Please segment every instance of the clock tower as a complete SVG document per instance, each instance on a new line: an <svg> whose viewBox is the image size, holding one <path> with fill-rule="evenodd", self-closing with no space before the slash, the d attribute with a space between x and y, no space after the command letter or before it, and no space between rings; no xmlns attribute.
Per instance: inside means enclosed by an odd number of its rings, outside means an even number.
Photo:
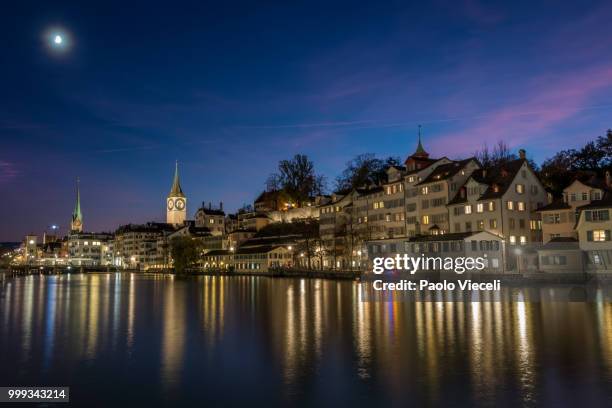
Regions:
<svg viewBox="0 0 612 408"><path fill-rule="evenodd" d="M80 195L79 180L77 177L76 192L76 202L74 210L72 215L71 222L71 232L83 232L83 223L81 210L80 203Z"/></svg>
<svg viewBox="0 0 612 408"><path fill-rule="evenodd" d="M186 219L187 210L186 207L186 198L181 188L179 179L178 168L178 160L176 163L174 178L171 190L167 198L166 205L166 209L167 213L166 222L175 226L182 225Z"/></svg>

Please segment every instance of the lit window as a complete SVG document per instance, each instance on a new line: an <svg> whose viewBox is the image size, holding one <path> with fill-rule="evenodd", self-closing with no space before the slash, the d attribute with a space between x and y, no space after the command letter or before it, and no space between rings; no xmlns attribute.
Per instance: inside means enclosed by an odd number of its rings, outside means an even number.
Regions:
<svg viewBox="0 0 612 408"><path fill-rule="evenodd" d="M424 187L422 187L421 190L421 194L423 195L427 195L428 193L428 187L426 186Z"/></svg>
<svg viewBox="0 0 612 408"><path fill-rule="evenodd" d="M472 206L470 205L466 205L465 208L465 214L471 214L472 212Z"/></svg>
<svg viewBox="0 0 612 408"><path fill-rule="evenodd" d="M520 243L521 245L525 245L527 243L527 239L526 236L520 236Z"/></svg>
<svg viewBox="0 0 612 408"><path fill-rule="evenodd" d="M510 236L509 241L510 239L510 244L514 244L512 245L516 244L516 236L512 236L514 235Z"/></svg>
<svg viewBox="0 0 612 408"><path fill-rule="evenodd" d="M429 217L428 215L424 215L422 218L422 224L427 225L429 224Z"/></svg>
<svg viewBox="0 0 612 408"><path fill-rule="evenodd" d="M482 213L484 210L484 204L480 203L478 204L477 205L477 211L478 213Z"/></svg>
<svg viewBox="0 0 612 408"><path fill-rule="evenodd" d="M509 210L513 210L514 208L514 202L512 201L507 201L507 209Z"/></svg>
<svg viewBox="0 0 612 408"><path fill-rule="evenodd" d="M525 186L522 184L516 184L516 192L519 194L523 194L525 189Z"/></svg>
<svg viewBox="0 0 612 408"><path fill-rule="evenodd" d="M489 224L491 229L496 229L497 227L497 220L495 219L490 219Z"/></svg>
<svg viewBox="0 0 612 408"><path fill-rule="evenodd" d="M593 241L596 242L602 242L607 240L607 237L606 230L594 230L593 232L592 230L593 236Z"/></svg>
<svg viewBox="0 0 612 408"><path fill-rule="evenodd" d="M494 201L490 201L488 204L488 210L490 211L494 211L495 209L495 203Z"/></svg>
<svg viewBox="0 0 612 408"><path fill-rule="evenodd" d="M517 207L518 211L525 211L525 202L523 202L519 201L518 203L517 201Z"/></svg>

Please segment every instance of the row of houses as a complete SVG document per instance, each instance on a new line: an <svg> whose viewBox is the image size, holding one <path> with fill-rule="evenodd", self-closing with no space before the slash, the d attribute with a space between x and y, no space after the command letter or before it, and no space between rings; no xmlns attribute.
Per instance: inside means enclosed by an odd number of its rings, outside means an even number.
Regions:
<svg viewBox="0 0 612 408"><path fill-rule="evenodd" d="M407 157L402 165L387 168L385 182L344 191L298 203L282 192L263 192L254 202L253 210L226 215L222 204L203 203L196 211L192 220L187 220L187 199L180 185L177 166L172 187L167 199L167 223L125 224L111 234L83 233L78 189L71 233L61 242L38 244L36 236L28 236L24 242L25 260L37 259L41 262L64 263L79 266L108 266L130 269L166 269L172 266L169 243L174 237L186 236L200 240L203 251L198 266L204 269L230 268L243 272L263 272L275 267L300 267L343 270L350 269L370 270L373 257L395 253L419 254L432 253L457 257L480 251L490 254L488 268L495 272L508 271L610 270L612 263L612 245L610 241L612 200L612 179L608 172L604 180L589 176L572 181L559 200L553 200L530 165L524 150L519 150L518 158L485 169L475 157L460 160L430 157L419 138L415 152ZM262 231L276 225L291 225L299 222L317 223L317 233L278 233L260 236Z"/></svg>

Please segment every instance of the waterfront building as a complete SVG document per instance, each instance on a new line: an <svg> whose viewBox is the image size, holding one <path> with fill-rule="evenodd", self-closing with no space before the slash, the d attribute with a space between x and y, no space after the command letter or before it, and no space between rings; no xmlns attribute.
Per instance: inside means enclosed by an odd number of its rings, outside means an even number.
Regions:
<svg viewBox="0 0 612 408"><path fill-rule="evenodd" d="M168 264L163 260L168 258L167 252L168 248L166 245L166 257L163 251L158 250L167 240L167 235L175 231L174 225L164 223L155 223L152 222L144 224L132 224L124 225L118 228L115 233L114 248L114 265L126 269L134 269L145 270L160 265Z"/></svg>
<svg viewBox="0 0 612 408"><path fill-rule="evenodd" d="M585 265L585 259L583 251L580 248L578 240L573 237L561 236L563 237L554 237L537 250L538 255L539 271L547 273L570 273L583 272Z"/></svg>
<svg viewBox="0 0 612 408"><path fill-rule="evenodd" d="M262 245L264 246L242 247L236 250L233 259L232 265L234 270L241 273L268 273L272 268L287 267L292 267L293 252L283 245Z"/></svg>
<svg viewBox="0 0 612 408"><path fill-rule="evenodd" d="M505 243L501 236L485 231L477 232L466 232L422 235L408 238L392 238L368 241L364 253L368 272L373 271L373 262L375 258L395 257L397 254L404 255L414 258L424 257L441 258L450 258L454 259L470 257L472 258L481 257L485 259L485 269L478 271L471 271L475 273L504 273L504 261ZM441 271L442 269L436 267L427 269L431 271Z"/></svg>
<svg viewBox="0 0 612 408"><path fill-rule="evenodd" d="M219 249L210 251L202 255L201 264L204 270L228 270L232 268L234 252L233 250L227 250Z"/></svg>
<svg viewBox="0 0 612 408"><path fill-rule="evenodd" d="M22 244L22 261L27 264L31 264L36 262L40 256L40 247L38 243L38 236L33 234L29 234L31 235L26 235Z"/></svg>
<svg viewBox="0 0 612 408"><path fill-rule="evenodd" d="M73 232L67 237L68 255L68 264L72 266L78 266L91 267L113 265L113 235L108 233L99 233Z"/></svg>
<svg viewBox="0 0 612 408"><path fill-rule="evenodd" d="M587 267L590 270L597 272L612 272L612 247L611 242L612 220L610 216L612 209L612 193L607 192L601 200L595 200L583 206L577 207L578 213L578 218L576 226L580 249L585 251Z"/></svg>
<svg viewBox="0 0 612 408"><path fill-rule="evenodd" d="M182 225L186 219L187 211L187 199L181 188L178 170L178 162L176 162L173 183L170 192L167 197L166 202L166 223L176 226Z"/></svg>
<svg viewBox="0 0 612 408"><path fill-rule="evenodd" d="M320 207L319 224L319 232L320 242L317 249L323 260L323 267L328 268L340 268L351 264L351 258L354 252L358 251L359 243L362 242L367 233L367 225L360 226L355 225L353 215L354 198L359 194L356 190L352 191L332 194L330 201Z"/></svg>

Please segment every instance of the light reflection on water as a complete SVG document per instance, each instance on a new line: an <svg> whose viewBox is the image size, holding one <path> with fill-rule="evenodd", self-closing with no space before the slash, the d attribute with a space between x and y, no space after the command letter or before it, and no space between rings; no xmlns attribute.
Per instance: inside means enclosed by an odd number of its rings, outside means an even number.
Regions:
<svg viewBox="0 0 612 408"><path fill-rule="evenodd" d="M550 293L550 288L518 291L518 302L451 302L449 294L439 294L439 302L360 302L361 289L357 282L301 279L272 279L256 277L207 277L183 279L160 275L108 274L27 277L8 281L0 289L0 385L71 385L73 397L85 401L94 393L100 402L125 401L156 404L177 400L185 404L204 399L214 404L233 405L263 401L272 406L298 402L307 405L370 405L376 403L431 405L446 403L454 405L601 405L611 397L612 375L612 304L601 300L587 303L529 302L534 290Z"/></svg>

